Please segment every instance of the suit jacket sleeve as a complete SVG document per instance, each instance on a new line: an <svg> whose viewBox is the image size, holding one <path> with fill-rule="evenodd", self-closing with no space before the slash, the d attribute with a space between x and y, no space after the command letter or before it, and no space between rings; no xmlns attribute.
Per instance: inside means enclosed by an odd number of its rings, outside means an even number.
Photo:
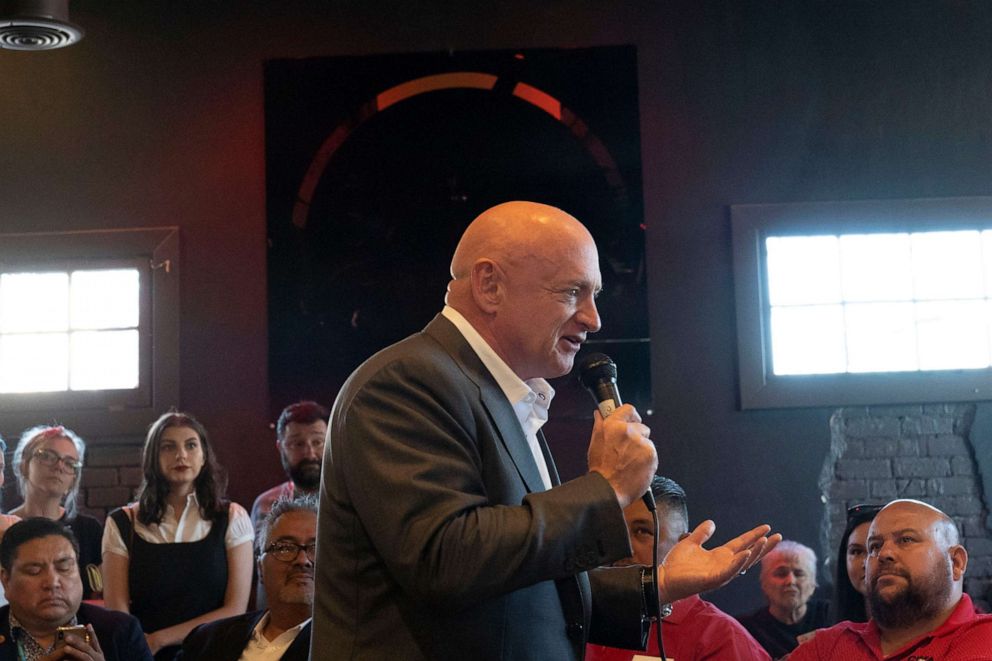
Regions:
<svg viewBox="0 0 992 661"><path fill-rule="evenodd" d="M601 568L589 572L592 595L592 613L589 637L589 642L606 646L642 650L646 649L651 622L646 613L657 610L645 604L642 594L641 579L643 569L640 565L620 568Z"/></svg>
<svg viewBox="0 0 992 661"><path fill-rule="evenodd" d="M393 577L407 593L443 608L460 609L487 598L540 582L573 575L631 555L626 526L612 487L600 474L589 474L544 492L527 493L493 418L494 413L481 404L480 388L497 388L494 382L478 385L440 360L394 361L380 368L343 403L339 400L331 427L334 479L343 479L356 511ZM509 411L513 411L500 392L498 397Z"/></svg>

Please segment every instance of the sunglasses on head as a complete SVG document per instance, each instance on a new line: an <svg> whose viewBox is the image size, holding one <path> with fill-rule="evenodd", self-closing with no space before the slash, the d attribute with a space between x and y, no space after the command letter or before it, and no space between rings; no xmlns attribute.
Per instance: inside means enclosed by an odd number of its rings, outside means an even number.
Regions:
<svg viewBox="0 0 992 661"><path fill-rule="evenodd" d="M873 517L882 509L883 505L859 504L848 508L847 511L847 520L850 521L856 518L867 517Z"/></svg>

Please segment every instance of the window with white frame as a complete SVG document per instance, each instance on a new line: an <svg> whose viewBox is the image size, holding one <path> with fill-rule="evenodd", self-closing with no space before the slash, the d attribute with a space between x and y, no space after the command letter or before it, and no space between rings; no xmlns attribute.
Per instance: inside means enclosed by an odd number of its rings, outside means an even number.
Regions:
<svg viewBox="0 0 992 661"><path fill-rule="evenodd" d="M741 403L745 408L984 400L992 394L992 202L988 198L733 206L732 213L737 298Z"/></svg>
<svg viewBox="0 0 992 661"><path fill-rule="evenodd" d="M131 230L0 235L0 410L4 433L14 433L33 423L59 421L97 433L130 433L142 430L160 410L176 404L178 376L178 231L175 227Z"/></svg>

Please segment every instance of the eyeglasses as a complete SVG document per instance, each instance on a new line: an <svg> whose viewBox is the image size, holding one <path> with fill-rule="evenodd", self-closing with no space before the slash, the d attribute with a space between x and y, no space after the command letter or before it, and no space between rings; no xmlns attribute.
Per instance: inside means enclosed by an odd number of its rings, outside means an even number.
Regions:
<svg viewBox="0 0 992 661"><path fill-rule="evenodd" d="M271 544L265 549L264 553L270 555L283 562L293 562L298 556L300 551L303 551L307 559L313 562L315 559L315 543L311 543L303 545L288 541L278 541Z"/></svg>
<svg viewBox="0 0 992 661"><path fill-rule="evenodd" d="M872 518L884 507L881 505L859 504L847 509L847 520L850 521L856 518Z"/></svg>
<svg viewBox="0 0 992 661"><path fill-rule="evenodd" d="M74 474L79 472L82 467L82 462L71 456L62 456L51 450L47 449L40 449L35 452L34 457L39 463L45 466L53 468L57 466L61 463L65 470Z"/></svg>

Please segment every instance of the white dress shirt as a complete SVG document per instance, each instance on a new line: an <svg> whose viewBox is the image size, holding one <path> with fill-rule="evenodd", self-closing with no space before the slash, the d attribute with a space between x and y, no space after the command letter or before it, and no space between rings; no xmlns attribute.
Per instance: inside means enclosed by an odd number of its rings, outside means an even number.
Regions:
<svg viewBox="0 0 992 661"><path fill-rule="evenodd" d="M124 508L129 514L134 526L134 532L145 541L151 543L184 543L200 541L208 535L213 523L202 516L195 492L190 492L181 516L177 518L174 509L171 505L167 505L161 523L146 526L137 519L138 503L131 503ZM249 515L243 507L231 501L229 509L229 521L225 539L225 548L230 549L254 539L254 532ZM110 516L106 518L102 543L102 555L110 552L129 558L129 553L116 523Z"/></svg>
<svg viewBox="0 0 992 661"><path fill-rule="evenodd" d="M545 489L550 489L552 485L546 461L537 438L537 433L548 419L549 406L555 391L545 379L537 378L522 381L496 353L469 322L456 310L446 305L442 311L442 315L454 324L494 378L513 409L524 433L542 479Z"/></svg>
<svg viewBox="0 0 992 661"><path fill-rule="evenodd" d="M266 639L263 632L270 618L270 613L266 612L253 629L251 637L238 661L279 661L305 625L311 621L311 617L292 628L288 629L271 641Z"/></svg>

